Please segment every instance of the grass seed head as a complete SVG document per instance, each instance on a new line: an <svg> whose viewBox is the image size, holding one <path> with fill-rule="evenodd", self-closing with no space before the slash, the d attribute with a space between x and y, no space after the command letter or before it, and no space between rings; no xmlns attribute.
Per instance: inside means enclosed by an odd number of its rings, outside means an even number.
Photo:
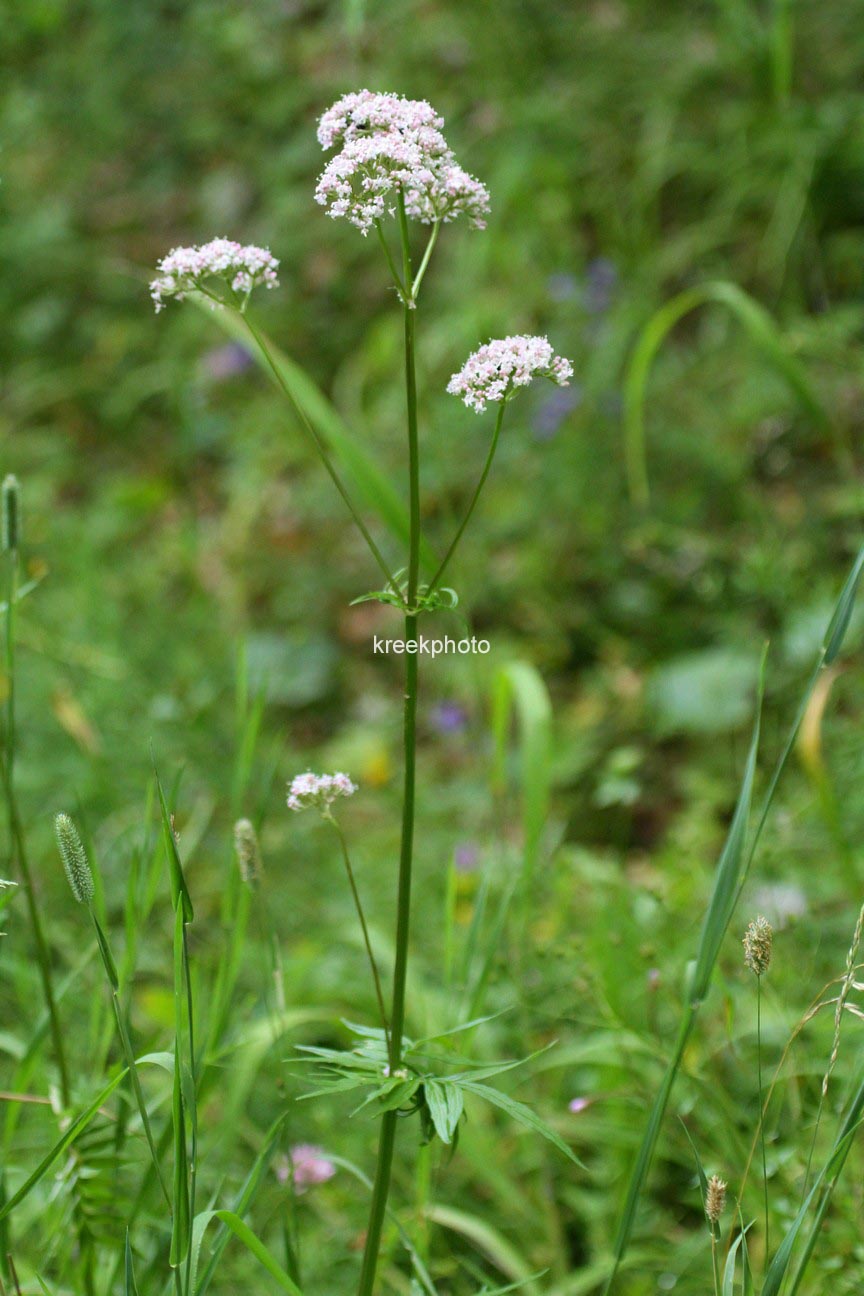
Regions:
<svg viewBox="0 0 864 1296"><path fill-rule="evenodd" d="M20 515L20 488L18 480L14 475L10 474L4 478L2 485L2 517L0 517L0 546L3 552L15 552L19 547Z"/></svg>
<svg viewBox="0 0 864 1296"><path fill-rule="evenodd" d="M71 890L76 900L80 903L88 905L92 902L94 894L94 886L92 873L85 849L75 824L68 815L61 813L55 817L55 833L61 857Z"/></svg>
<svg viewBox="0 0 864 1296"><path fill-rule="evenodd" d="M726 1183L716 1175L712 1175L708 1180L705 1204L706 1215L712 1226L718 1222L725 1208L727 1187Z"/></svg>
<svg viewBox="0 0 864 1296"><path fill-rule="evenodd" d="M248 884L256 882L260 877L262 870L262 864L258 839L253 825L249 819L243 818L236 822L234 829L234 844L238 865L243 881Z"/></svg>
<svg viewBox="0 0 864 1296"><path fill-rule="evenodd" d="M772 956L773 938L773 930L765 917L760 915L748 924L743 940L745 961L747 965L757 976L761 977L769 968Z"/></svg>

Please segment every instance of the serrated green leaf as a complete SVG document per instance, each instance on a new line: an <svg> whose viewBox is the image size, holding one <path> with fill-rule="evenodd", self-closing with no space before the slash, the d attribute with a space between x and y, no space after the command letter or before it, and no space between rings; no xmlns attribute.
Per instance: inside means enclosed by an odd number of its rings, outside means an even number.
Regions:
<svg viewBox="0 0 864 1296"><path fill-rule="evenodd" d="M464 1109L464 1095L459 1086L432 1079L426 1079L423 1086L426 1104L437 1134L443 1143L449 1145L455 1134Z"/></svg>

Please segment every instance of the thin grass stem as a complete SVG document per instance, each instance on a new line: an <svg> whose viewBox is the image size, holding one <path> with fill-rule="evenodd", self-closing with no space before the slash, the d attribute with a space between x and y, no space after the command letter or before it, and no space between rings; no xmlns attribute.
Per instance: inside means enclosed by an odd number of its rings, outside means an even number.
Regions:
<svg viewBox="0 0 864 1296"><path fill-rule="evenodd" d="M483 469L470 501L465 515L457 530L456 534L430 583L428 592L431 594L439 585L463 535L470 521L490 471L498 443L503 420L506 402L502 400L499 404L494 431Z"/></svg>
<svg viewBox="0 0 864 1296"><path fill-rule="evenodd" d="M765 1238L765 1249L766 1261L770 1254L769 1203L763 1098L762 1049L762 978L759 974L757 978L757 1069L759 1104L759 1117L763 1186Z"/></svg>
<svg viewBox="0 0 864 1296"><path fill-rule="evenodd" d="M379 971L373 950L363 907L357 886L346 839L339 823L328 810L324 816L332 826L340 844L341 852L353 899L360 924L366 952L374 983L381 1021L387 1044L388 1056L391 1050L389 1023Z"/></svg>

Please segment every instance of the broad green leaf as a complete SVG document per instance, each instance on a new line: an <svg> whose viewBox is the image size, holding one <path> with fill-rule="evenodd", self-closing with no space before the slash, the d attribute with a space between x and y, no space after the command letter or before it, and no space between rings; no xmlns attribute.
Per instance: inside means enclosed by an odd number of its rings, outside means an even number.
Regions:
<svg viewBox="0 0 864 1296"><path fill-rule="evenodd" d="M25 1182L0 1208L0 1220L6 1218L29 1194L45 1175L54 1163L69 1147L94 1118L103 1104L128 1073L124 1067L100 1092L90 1105L75 1119Z"/></svg>
<svg viewBox="0 0 864 1296"><path fill-rule="evenodd" d="M540 1134L545 1139L551 1143L575 1164L584 1169L584 1165L563 1140L526 1105L491 1087L471 1080L462 1080L461 1088L480 1097L504 1111L515 1120Z"/></svg>

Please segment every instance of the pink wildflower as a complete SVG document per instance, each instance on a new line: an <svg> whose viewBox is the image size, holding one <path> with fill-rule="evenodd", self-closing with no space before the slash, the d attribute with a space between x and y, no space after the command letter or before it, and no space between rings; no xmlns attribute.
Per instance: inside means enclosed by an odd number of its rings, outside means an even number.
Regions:
<svg viewBox="0 0 864 1296"><path fill-rule="evenodd" d="M498 402L510 399L516 388L528 385L535 377L545 377L563 387L568 385L573 373L572 365L565 357L557 356L547 338L527 335L517 335L491 341L471 354L461 370L452 376L446 389L449 393L461 396L466 406L482 413L488 402Z"/></svg>
<svg viewBox="0 0 864 1296"><path fill-rule="evenodd" d="M267 249L251 245L242 245L229 239L217 238L201 246L175 248L158 263L159 277L151 281L150 290L157 312L163 308L165 298L174 296L181 301L188 292L201 288L207 279L216 278L227 284L238 295L246 298L255 286L263 285L271 289L278 284L277 271L279 263Z"/></svg>
<svg viewBox="0 0 864 1296"><path fill-rule="evenodd" d="M339 772L333 774L317 775L310 771L296 776L289 785L287 803L289 810L299 811L312 806L326 812L337 798L351 796L359 789L346 774Z"/></svg>
<svg viewBox="0 0 864 1296"><path fill-rule="evenodd" d="M290 1149L290 1157L283 1158L279 1163L276 1170L277 1177L281 1183L286 1183L293 1178L294 1189L298 1194L303 1192L309 1187L326 1182L335 1175L336 1169L332 1162L328 1159L321 1148L310 1144L297 1144Z"/></svg>
<svg viewBox="0 0 864 1296"><path fill-rule="evenodd" d="M364 91L344 96L322 116L317 135L324 149L341 145L341 150L327 165L318 182L315 197L332 218L345 217L365 235L375 223L393 212L396 195L403 195L407 216L423 223L451 220L464 213L473 227L482 229L489 204L487 188L459 167L441 131L443 120L426 101L409 100L401 96Z"/></svg>
<svg viewBox="0 0 864 1296"><path fill-rule="evenodd" d="M568 1105L568 1110L574 1114L578 1114L590 1107L591 1099L587 1097L581 1096L572 1099Z"/></svg>

